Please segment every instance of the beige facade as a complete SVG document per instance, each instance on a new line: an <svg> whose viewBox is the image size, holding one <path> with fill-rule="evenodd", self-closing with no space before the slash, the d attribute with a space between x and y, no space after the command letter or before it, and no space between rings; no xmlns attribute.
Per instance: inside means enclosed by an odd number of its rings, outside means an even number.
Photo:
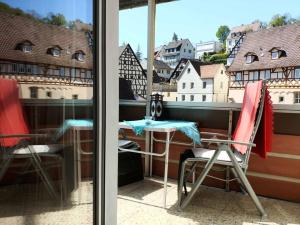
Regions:
<svg viewBox="0 0 300 225"><path fill-rule="evenodd" d="M155 91L151 93L154 94L158 94L163 95L163 101L177 101L177 91L168 91L170 92L166 91L162 92Z"/></svg>
<svg viewBox="0 0 300 225"><path fill-rule="evenodd" d="M273 104L300 104L300 88L281 89L279 88L269 88L270 95L272 100ZM229 101L231 102L242 103L243 101L244 89L230 89L229 92Z"/></svg>
<svg viewBox="0 0 300 225"><path fill-rule="evenodd" d="M93 87L81 86L66 85L44 84L19 84L20 86L20 97L24 99L36 98L37 99L92 99L93 95Z"/></svg>
<svg viewBox="0 0 300 225"><path fill-rule="evenodd" d="M227 102L228 94L229 79L227 74L226 73L226 69L224 65L225 64L217 64L219 65L215 76L214 77L214 86L213 84L214 89L213 102Z"/></svg>

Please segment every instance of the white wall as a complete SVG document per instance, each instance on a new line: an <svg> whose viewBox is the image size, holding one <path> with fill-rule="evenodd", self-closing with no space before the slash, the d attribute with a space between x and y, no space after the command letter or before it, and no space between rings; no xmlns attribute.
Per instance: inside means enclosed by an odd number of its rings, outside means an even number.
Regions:
<svg viewBox="0 0 300 225"><path fill-rule="evenodd" d="M187 65L185 68L182 72L182 73L179 77L177 84L177 99L178 101L182 101L182 95L185 95L185 101L190 101L190 96L194 94L194 101L197 102L202 102L202 96L206 94L206 102L212 102L213 100L213 79L201 79L200 77L190 62L189 61ZM206 82L206 87L204 90L203 87L203 82ZM194 88L191 88L191 83L193 82L194 84ZM185 83L185 88L183 88L183 83ZM188 69L190 69L190 73L188 73Z"/></svg>
<svg viewBox="0 0 300 225"><path fill-rule="evenodd" d="M195 55L195 53L194 46L190 43L192 42L186 41L185 41L182 46L180 50L180 60L181 58L194 59ZM192 52L190 53L189 54L189 49Z"/></svg>
<svg viewBox="0 0 300 225"><path fill-rule="evenodd" d="M196 46L195 59L199 59L206 51L206 53L219 52L222 48L222 44L218 42L214 41L212 41L210 42L200 43L196 44Z"/></svg>

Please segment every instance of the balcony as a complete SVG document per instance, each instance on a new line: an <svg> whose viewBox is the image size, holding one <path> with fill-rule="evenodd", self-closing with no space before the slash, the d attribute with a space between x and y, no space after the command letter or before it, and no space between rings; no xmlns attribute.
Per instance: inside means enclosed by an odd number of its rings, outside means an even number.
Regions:
<svg viewBox="0 0 300 225"><path fill-rule="evenodd" d="M300 119L300 106L276 105L273 150L265 161L253 154L250 161L250 167L247 175L255 191L259 196L268 214L268 218L262 221L255 208L250 198L241 193L237 185L233 183L230 187L231 191L227 194L224 190L224 183L207 178L204 185L198 192L196 197L183 212L178 212L176 208L177 196L177 175L179 154L189 147L189 139L177 132L170 148L169 176L167 200L167 209L162 208L163 185L162 181L163 171L163 159L155 157L153 165L153 177L140 182L133 183L119 188L118 199L118 224L169 224L169 220L174 224L270 224L294 224L299 223L300 197L299 193L300 185L299 165L300 155L298 144L300 140L298 125L294 122ZM92 215L89 210L93 208L93 194L91 166L92 156L81 159L81 176L82 180L78 187L71 192L66 203L53 201L48 195L42 184L33 182L35 177L26 177L25 182L17 184L11 182L11 177L7 176L4 183L0 188L1 197L0 204L2 209L0 215L0 224L44 224L48 221L67 222L67 224L90 224L92 220ZM24 109L31 129L57 127L66 119L72 118L81 119L93 119L92 101L78 100L30 100L23 100ZM228 120L229 112L233 111L233 126L236 124L241 104L226 104L165 102L166 119L178 119L198 122L201 131L214 131L226 133L228 129ZM142 119L145 114L145 103L133 101L120 101L120 121ZM128 137L136 141L144 147L144 136L136 136L129 131ZM86 131L81 134L83 140L91 140L91 132ZM88 151L92 149L92 144L82 144L82 148ZM154 148L160 152L163 147L163 143L157 143ZM216 173L217 176L224 177L223 173ZM13 166L20 167L20 161ZM74 217L79 211L80 217ZM157 133L157 138L164 138Z"/></svg>

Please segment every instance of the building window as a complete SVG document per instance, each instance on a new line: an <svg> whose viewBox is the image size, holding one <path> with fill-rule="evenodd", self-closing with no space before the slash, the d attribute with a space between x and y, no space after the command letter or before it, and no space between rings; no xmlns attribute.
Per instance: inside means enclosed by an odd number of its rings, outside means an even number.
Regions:
<svg viewBox="0 0 300 225"><path fill-rule="evenodd" d="M295 79L300 79L300 69L295 69Z"/></svg>
<svg viewBox="0 0 300 225"><path fill-rule="evenodd" d="M78 99L78 95L77 94L73 94L75 95L72 95L72 99Z"/></svg>
<svg viewBox="0 0 300 225"><path fill-rule="evenodd" d="M190 73L191 69L189 68L188 67L187 72Z"/></svg>
<svg viewBox="0 0 300 225"><path fill-rule="evenodd" d="M277 50L273 51L271 53L271 58L274 59L278 59L279 57L279 51Z"/></svg>
<svg viewBox="0 0 300 225"><path fill-rule="evenodd" d="M38 87L29 87L30 91L30 98L35 99L39 98L38 97Z"/></svg>
<svg viewBox="0 0 300 225"><path fill-rule="evenodd" d="M59 75L61 76L65 76L65 69L66 68L62 67L59 69Z"/></svg>
<svg viewBox="0 0 300 225"><path fill-rule="evenodd" d="M225 73L223 72L225 71L221 70L221 74Z"/></svg>
<svg viewBox="0 0 300 225"><path fill-rule="evenodd" d="M249 64L253 62L253 56L251 55L247 55L246 58L246 63Z"/></svg>
<svg viewBox="0 0 300 225"><path fill-rule="evenodd" d="M82 62L83 60L84 62L85 57L85 53L83 51L79 51L75 53L75 59Z"/></svg>
<svg viewBox="0 0 300 225"><path fill-rule="evenodd" d="M194 87L194 82L191 82L190 84L190 88L193 89Z"/></svg>
<svg viewBox="0 0 300 225"><path fill-rule="evenodd" d="M28 53L32 52L32 46L30 45L23 45L23 48L22 49L24 53Z"/></svg>
<svg viewBox="0 0 300 225"><path fill-rule="evenodd" d="M170 74L170 70L167 70L167 74Z"/></svg>
<svg viewBox="0 0 300 225"><path fill-rule="evenodd" d="M180 96L182 97L182 101L185 101L185 95Z"/></svg>
<svg viewBox="0 0 300 225"><path fill-rule="evenodd" d="M184 52L186 52L186 49L184 49Z"/></svg>
<svg viewBox="0 0 300 225"><path fill-rule="evenodd" d="M182 84L182 89L185 89L185 85L187 84L183 83Z"/></svg>
<svg viewBox="0 0 300 225"><path fill-rule="evenodd" d="M203 82L202 85L203 83L202 87L203 85L203 89L206 89L207 83L208 82Z"/></svg>
<svg viewBox="0 0 300 225"><path fill-rule="evenodd" d="M232 44L232 40L229 40L228 45L231 46Z"/></svg>
<svg viewBox="0 0 300 225"><path fill-rule="evenodd" d="M271 76L270 70L266 70L265 73L265 79L268 80L272 77Z"/></svg>
<svg viewBox="0 0 300 225"><path fill-rule="evenodd" d="M25 68L26 71L24 72L31 74L32 72L32 70L33 66L31 65L26 65Z"/></svg>
<svg viewBox="0 0 300 225"><path fill-rule="evenodd" d="M170 92L167 92L167 97L170 97Z"/></svg>
<svg viewBox="0 0 300 225"><path fill-rule="evenodd" d="M190 50L187 52L192 53L192 51Z"/></svg>
<svg viewBox="0 0 300 225"><path fill-rule="evenodd" d="M202 95L202 102L206 102L206 95Z"/></svg>
<svg viewBox="0 0 300 225"><path fill-rule="evenodd" d="M284 101L284 97L283 96L279 96L279 103L285 102Z"/></svg>
<svg viewBox="0 0 300 225"><path fill-rule="evenodd" d="M294 92L294 102L295 104L299 104L300 102L300 92Z"/></svg>
<svg viewBox="0 0 300 225"><path fill-rule="evenodd" d="M235 80L237 81L241 81L241 73L239 71L237 74L236 72Z"/></svg>
<svg viewBox="0 0 300 225"><path fill-rule="evenodd" d="M190 101L194 101L194 95L190 95Z"/></svg>
<svg viewBox="0 0 300 225"><path fill-rule="evenodd" d="M12 64L12 72L13 72L17 73L18 71L18 64L14 64L16 63Z"/></svg>
<svg viewBox="0 0 300 225"><path fill-rule="evenodd" d="M76 72L75 68L72 68L71 71L71 77L74 78L75 78L76 74Z"/></svg>
<svg viewBox="0 0 300 225"><path fill-rule="evenodd" d="M26 68L25 64L18 64L18 72L21 73L25 73L26 72Z"/></svg>
<svg viewBox="0 0 300 225"><path fill-rule="evenodd" d="M47 91L46 94L46 95L48 98L52 98L52 92L51 91Z"/></svg>
<svg viewBox="0 0 300 225"><path fill-rule="evenodd" d="M61 53L60 49L52 49L52 55L55 57L59 57Z"/></svg>

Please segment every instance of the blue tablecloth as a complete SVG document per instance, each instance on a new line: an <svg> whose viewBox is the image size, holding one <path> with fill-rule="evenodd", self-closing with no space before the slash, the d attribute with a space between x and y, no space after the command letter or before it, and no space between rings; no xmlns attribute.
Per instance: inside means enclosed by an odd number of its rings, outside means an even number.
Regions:
<svg viewBox="0 0 300 225"><path fill-rule="evenodd" d="M58 129L56 135L54 136L54 140L55 142L59 140L59 138L61 138L67 130L73 127L93 127L93 121L91 120L82 120L72 119L69 119L65 120L61 127Z"/></svg>
<svg viewBox="0 0 300 225"><path fill-rule="evenodd" d="M175 128L183 133L195 142L195 143L200 144L200 134L194 122L178 121L167 121L141 120L137 120L135 121L124 121L125 124L131 127L134 131L136 135L141 135L143 132L145 128Z"/></svg>

